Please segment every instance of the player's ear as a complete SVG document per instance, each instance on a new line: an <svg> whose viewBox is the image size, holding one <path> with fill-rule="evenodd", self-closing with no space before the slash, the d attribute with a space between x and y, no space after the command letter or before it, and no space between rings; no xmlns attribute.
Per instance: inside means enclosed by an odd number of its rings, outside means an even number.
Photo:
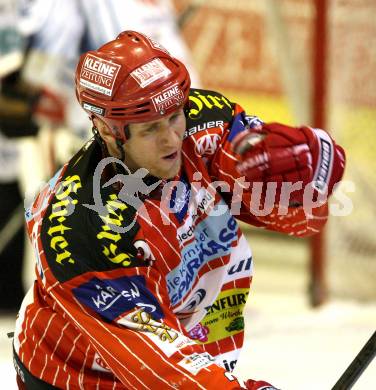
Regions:
<svg viewBox="0 0 376 390"><path fill-rule="evenodd" d="M99 119L100 118L93 117L92 119L93 125L97 128L100 135L103 140L107 143L113 143L115 139L114 135L105 123L105 122Z"/></svg>

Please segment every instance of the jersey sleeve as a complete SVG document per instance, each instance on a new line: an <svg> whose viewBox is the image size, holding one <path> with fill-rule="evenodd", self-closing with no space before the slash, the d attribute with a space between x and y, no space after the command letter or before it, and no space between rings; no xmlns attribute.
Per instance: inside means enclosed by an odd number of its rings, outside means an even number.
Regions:
<svg viewBox="0 0 376 390"><path fill-rule="evenodd" d="M93 350L98 354L107 378L114 383L121 382L125 388L138 389L175 389L177 384L180 389L206 389L211 386L221 389L239 388L239 382L217 364L203 347L190 338L173 312L165 277L155 264L151 264L149 260L156 257L143 246L145 231L135 223L133 230L119 232L120 228L131 225L135 218L134 209L118 201L110 187L103 197L105 208L102 214L83 205L91 196L79 198L82 191L91 186L82 180L70 170L63 168L54 178L44 193L45 203L41 198L41 209L48 203L42 222L36 245L40 254L37 293L38 306L46 311L50 307L53 311L50 322L55 319L60 323L53 328L48 326L48 340L67 343L71 342L82 358L70 362L70 369L75 365L75 375L80 376L87 369L89 377ZM55 192L50 192L57 182L62 183ZM70 325L75 329L66 334L64 329ZM69 213L68 204L77 206ZM36 229L29 222L30 234ZM67 362L71 357L61 352ZM83 165L85 160L77 158Z"/></svg>
<svg viewBox="0 0 376 390"><path fill-rule="evenodd" d="M239 388L239 382L223 368L215 364L214 359L199 345L189 338L170 308L168 293L161 275L152 266L120 269L108 272L97 272L87 273L55 287L50 293L57 304L57 308L78 330L89 342L98 353L109 370L128 388L157 388L172 389L179 385L179 389L205 389L209 388L228 389Z"/></svg>
<svg viewBox="0 0 376 390"><path fill-rule="evenodd" d="M48 293L56 304L55 309L72 324L98 354L108 373L111 374L127 388L146 389L175 389L177 384L180 389L205 389L213 385L220 389L240 388L238 381L217 364L201 345L191 339L173 312L165 276L152 261L155 257L150 248L143 247L146 233L139 224L132 208L119 201L111 190L103 196L106 212L102 214L80 207L70 216L69 225L76 226L74 246L72 229L63 231L71 252L72 262L63 261L65 272L58 272L58 267L50 260L50 267L60 282L53 284ZM44 235L48 236L50 225L46 222ZM126 226L134 226L126 231L119 231ZM52 258L53 253L45 252ZM49 244L45 241L46 251Z"/></svg>
<svg viewBox="0 0 376 390"><path fill-rule="evenodd" d="M246 130L246 128L258 125L263 122L257 117L253 116L248 116L240 105L234 103L233 108L233 116L223 134L221 143L211 161L209 168L213 179L226 182L229 186L222 194L224 198L231 207L231 211L239 220L252 225L270 230L284 233L295 236L302 237L309 236L320 231L327 221L328 213L328 206L327 202L309 210L299 207L289 207L281 211L279 205L275 204L270 207L264 207L257 202L257 197L252 197L253 183L246 182L244 177L240 176L236 169L236 165L240 161L241 156L235 153L232 148L232 141L236 135Z"/></svg>

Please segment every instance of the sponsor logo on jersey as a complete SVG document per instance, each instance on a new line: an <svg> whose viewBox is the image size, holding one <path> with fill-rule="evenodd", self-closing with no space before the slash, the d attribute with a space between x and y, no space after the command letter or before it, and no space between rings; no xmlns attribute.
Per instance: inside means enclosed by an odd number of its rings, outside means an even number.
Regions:
<svg viewBox="0 0 376 390"><path fill-rule="evenodd" d="M205 134L197 140L195 140L195 151L196 155L201 156L203 157L212 155L216 152L221 141L221 136L218 134Z"/></svg>
<svg viewBox="0 0 376 390"><path fill-rule="evenodd" d="M198 279L193 290L188 293L184 298L174 309L176 315L187 330L191 329L205 316L206 312L205 308L212 304L218 296L220 290L220 286L224 284L223 282L227 271L225 266L220 266L206 272ZM207 288L211 285L210 289Z"/></svg>
<svg viewBox="0 0 376 390"><path fill-rule="evenodd" d="M97 234L96 238L101 241L103 248L102 252L109 261L120 266L127 267L134 265L134 258L130 253L126 253L119 248L118 243L122 237L119 232L114 231L113 226L122 226L124 222L124 218L122 212L128 208L127 205L119 200L116 194L110 194L104 209L106 213L98 214L103 223L101 227L101 231Z"/></svg>
<svg viewBox="0 0 376 390"><path fill-rule="evenodd" d="M206 308L208 314L211 314L219 311L222 312L227 309L241 306L245 304L248 295L248 291L245 293L242 292L236 293L232 290L231 294L225 294L221 297L216 300L212 305ZM226 316L222 316L223 318L227 318Z"/></svg>
<svg viewBox="0 0 376 390"><path fill-rule="evenodd" d="M169 205L170 209L175 215L181 224L187 212L189 204L191 193L191 188L189 183L185 175L183 174L180 180L176 186L172 190Z"/></svg>
<svg viewBox="0 0 376 390"><path fill-rule="evenodd" d="M137 326L140 330L145 331L151 332L158 335L161 341L166 341L172 343L178 337L178 333L165 324L154 320L151 315L143 310L138 310L136 313L132 314L131 319Z"/></svg>
<svg viewBox="0 0 376 390"><path fill-rule="evenodd" d="M74 295L79 301L99 314L103 318L111 321L123 314L135 308L142 308L145 313L150 313L153 318L160 319L165 316L157 300L147 288L144 276L136 275L138 276L123 277L115 279L104 279L94 278L78 287L73 290Z"/></svg>
<svg viewBox="0 0 376 390"><path fill-rule="evenodd" d="M248 257L250 258L240 260L240 261L230 266L228 270L228 275L232 275L236 274L241 273L244 271L248 271L251 269L252 263L252 257Z"/></svg>
<svg viewBox="0 0 376 390"><path fill-rule="evenodd" d="M194 230L195 230L193 225L190 225L188 229L180 233L178 228L177 235L177 237L180 244L182 245L185 241L189 241L194 235Z"/></svg>
<svg viewBox="0 0 376 390"><path fill-rule="evenodd" d="M232 372L236 366L237 360L232 360L228 361L224 359L221 364L228 372Z"/></svg>
<svg viewBox="0 0 376 390"><path fill-rule="evenodd" d="M178 364L179 365L188 371L195 375L202 369L211 365L214 364L215 360L211 355L205 352L203 353L195 353L185 357L185 358L181 360Z"/></svg>
<svg viewBox="0 0 376 390"><path fill-rule="evenodd" d="M237 240L237 234L238 226L235 220L228 211L220 216L209 216L196 226L194 233L195 239L182 249L182 262L168 274L166 278L169 294L173 306L181 301L192 286L197 276L200 269L207 263L212 260L230 254L232 243Z"/></svg>
<svg viewBox="0 0 376 390"><path fill-rule="evenodd" d="M144 88L153 82L164 77L168 76L171 72L158 57L143 65L136 69L130 74L142 88Z"/></svg>
<svg viewBox="0 0 376 390"><path fill-rule="evenodd" d="M157 321L148 313L141 309L123 316L117 320L118 323L127 327L141 331L144 336L149 338L153 344L158 346L167 357L169 357L174 354L177 350L181 349L188 345L192 345L196 343L161 321Z"/></svg>
<svg viewBox="0 0 376 390"><path fill-rule="evenodd" d="M192 212L192 221L195 222L195 220L206 212L208 212L209 209L212 205L214 208L214 203L215 199L213 195L208 191L204 189L198 191L198 193L196 198L197 204L198 202L197 207L194 203L193 207Z"/></svg>
<svg viewBox="0 0 376 390"><path fill-rule="evenodd" d="M224 121L220 120L216 121L211 121L200 124L196 126L192 127L185 131L184 138L185 138L198 132L199 132L213 128L223 128L224 126Z"/></svg>
<svg viewBox="0 0 376 390"><path fill-rule="evenodd" d="M183 103L184 99L184 94L177 83L172 86L155 95L151 98L156 111L163 113L173 106L179 106Z"/></svg>
<svg viewBox="0 0 376 390"><path fill-rule="evenodd" d="M232 111L232 107L230 101L223 96L218 94L203 94L199 91L193 91L193 93L189 96L190 106L189 114L189 118L193 119L197 119L200 117L201 113L205 108L210 110L215 109L220 110L227 106Z"/></svg>
<svg viewBox="0 0 376 390"><path fill-rule="evenodd" d="M204 343L208 341L208 336L207 336L209 332L209 328L205 326L201 326L203 325L199 323L197 325L192 328L189 332L190 337L195 340L199 340L200 342Z"/></svg>
<svg viewBox="0 0 376 390"><path fill-rule="evenodd" d="M80 76L80 84L85 87L92 90L103 94L108 96L112 96L113 89L116 78L121 67L120 65L97 57L91 54L87 54L84 60Z"/></svg>
<svg viewBox="0 0 376 390"><path fill-rule="evenodd" d="M192 310L200 304L204 299L206 295L206 290L202 289L198 289L194 294L187 304L181 311L188 311Z"/></svg>
<svg viewBox="0 0 376 390"><path fill-rule="evenodd" d="M237 245L232 248L230 261L227 265L227 274L223 281L224 284L240 279L247 279L250 283L250 278L253 273L253 268L252 253L250 249L249 245L244 235L240 235ZM244 283L242 287L245 287ZM245 281L243 280L243 284Z"/></svg>
<svg viewBox="0 0 376 390"><path fill-rule="evenodd" d="M188 190L185 194L180 185L179 190L181 199L174 203L181 206L180 212L171 206L174 204L170 204L170 205L180 223L184 220L185 216L187 215L183 225L179 226L177 230L177 236L179 243L182 246L186 242L191 240L194 235L194 229L195 231L194 223L198 217L207 212L210 207L214 205L215 198L210 192L203 188L200 188L193 198L190 185ZM188 208L189 209L188 216L187 214Z"/></svg>
<svg viewBox="0 0 376 390"><path fill-rule="evenodd" d="M78 200L72 198L82 186L80 177L77 174L72 176L67 176L57 187L55 195L56 201L53 202L51 208L51 213L48 218L50 225L48 226L47 235L50 236L50 248L56 253L56 257L55 261L61 265L73 264L76 262L72 257L68 247L69 245L65 236L66 232L69 232L72 228L65 224L67 217L73 213L75 206L78 202Z"/></svg>
<svg viewBox="0 0 376 390"><path fill-rule="evenodd" d="M249 289L229 289L221 292L217 298L211 306L206 307L207 314L200 322L202 326L206 326L209 330L208 335L208 341L209 343L217 341L236 334L242 332L244 328L243 310L246 302L249 291Z"/></svg>
<svg viewBox="0 0 376 390"><path fill-rule="evenodd" d="M242 317L237 317L239 318L235 318L229 325L224 328L229 332L240 330L243 330L244 328L244 318Z"/></svg>
<svg viewBox="0 0 376 390"><path fill-rule="evenodd" d="M236 348L229 352L226 352L216 356L216 360L217 364L218 364L227 370L227 372L232 372L234 369L236 365L238 356L239 356L241 350L240 348Z"/></svg>
<svg viewBox="0 0 376 390"><path fill-rule="evenodd" d="M104 116L105 114L105 109L101 107L85 102L83 102L82 106L83 108L92 112L99 115Z"/></svg>

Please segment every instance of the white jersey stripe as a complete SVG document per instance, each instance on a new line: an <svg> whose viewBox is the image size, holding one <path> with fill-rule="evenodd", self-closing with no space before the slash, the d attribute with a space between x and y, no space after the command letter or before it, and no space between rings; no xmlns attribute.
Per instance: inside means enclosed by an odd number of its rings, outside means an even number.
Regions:
<svg viewBox="0 0 376 390"><path fill-rule="evenodd" d="M55 312L50 318L48 322L45 330L42 336L34 347L33 353L28 365L28 369L31 371L30 367L35 356L37 349L39 349L40 346L47 333L51 323L53 319L57 314ZM39 312L43 309L39 309L37 313L41 313ZM36 315L34 319L38 316Z"/></svg>
<svg viewBox="0 0 376 390"><path fill-rule="evenodd" d="M162 378L151 368L130 349L119 337L114 334L101 322L95 318L92 317L95 322L104 330L108 333L108 336L114 338L125 350L139 361L141 365L148 369L152 374L163 382L165 382L169 387L173 388L167 381ZM61 307L61 308L65 310L67 314L71 319L94 343L99 345L103 350L105 347L99 343L99 341L92 336L89 332L87 332L83 325L80 324L67 310L64 306L59 297L52 291L51 294ZM114 356L112 354L112 358L120 365L130 374L141 384L146 388L148 388L135 374L128 370L126 366ZM76 302L81 308L83 312L90 316L87 312L85 308L77 301ZM128 382L125 376L123 375L121 376Z"/></svg>

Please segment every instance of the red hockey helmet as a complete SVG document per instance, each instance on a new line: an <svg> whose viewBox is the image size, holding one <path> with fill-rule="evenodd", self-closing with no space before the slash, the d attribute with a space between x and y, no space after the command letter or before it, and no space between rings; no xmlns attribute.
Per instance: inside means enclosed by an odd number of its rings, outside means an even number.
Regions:
<svg viewBox="0 0 376 390"><path fill-rule="evenodd" d="M168 53L160 44L149 37L134 31L124 31L114 40L107 43L95 51L88 51L81 56L76 71L76 93L79 103L87 113L103 120L111 130L115 137L125 142L126 137L124 131L126 124L153 121L170 114L186 104L189 95L190 81L189 73L184 65Z"/></svg>

